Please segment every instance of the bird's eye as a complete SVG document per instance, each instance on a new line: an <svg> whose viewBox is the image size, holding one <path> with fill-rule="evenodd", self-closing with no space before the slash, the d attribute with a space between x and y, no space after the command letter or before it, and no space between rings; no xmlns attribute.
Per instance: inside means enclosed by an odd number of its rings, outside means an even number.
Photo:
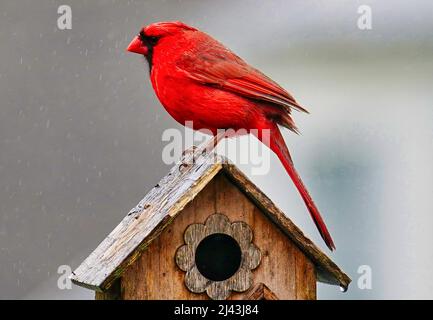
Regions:
<svg viewBox="0 0 433 320"><path fill-rule="evenodd" d="M156 45L159 39L159 37L154 36L150 36L146 35L144 31L142 29L139 34L139 38L141 39L142 43L152 46Z"/></svg>
<svg viewBox="0 0 433 320"><path fill-rule="evenodd" d="M151 45L155 45L158 41L158 37L150 36L152 37L148 37L148 40Z"/></svg>
<svg viewBox="0 0 433 320"><path fill-rule="evenodd" d="M142 41L144 41L146 39L146 35L145 35L144 31L140 31L139 36Z"/></svg>

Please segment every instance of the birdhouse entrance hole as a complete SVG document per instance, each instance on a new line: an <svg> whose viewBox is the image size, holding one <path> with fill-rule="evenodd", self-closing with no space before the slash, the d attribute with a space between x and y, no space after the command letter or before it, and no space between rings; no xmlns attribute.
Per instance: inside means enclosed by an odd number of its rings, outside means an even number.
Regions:
<svg viewBox="0 0 433 320"><path fill-rule="evenodd" d="M242 256L242 251L237 241L227 234L220 233L216 233L208 236L201 241L197 247L195 257L196 266L202 275L211 280L216 281L222 281L227 279L234 275L238 270L241 264Z"/></svg>

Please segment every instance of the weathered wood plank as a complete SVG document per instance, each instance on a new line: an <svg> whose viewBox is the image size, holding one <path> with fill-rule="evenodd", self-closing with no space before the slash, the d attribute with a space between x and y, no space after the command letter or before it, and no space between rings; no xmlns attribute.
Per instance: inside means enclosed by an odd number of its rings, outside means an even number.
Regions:
<svg viewBox="0 0 433 320"><path fill-rule="evenodd" d="M170 299L195 300L209 299L205 293L197 294L191 292L186 288L184 283L185 273L176 266L175 261L176 250L184 244L184 230L193 222L204 222L203 219L215 211L215 180L211 180L207 185L183 210L181 214L175 217L174 221L154 240L135 263L128 267L122 277L122 285L123 299L134 299L147 300Z"/></svg>
<svg viewBox="0 0 433 320"><path fill-rule="evenodd" d="M121 294L121 279L117 279L110 288L106 290L103 292L96 291L95 294L95 300L120 300L122 295Z"/></svg>
<svg viewBox="0 0 433 320"><path fill-rule="evenodd" d="M246 300L279 300L279 299L266 285L262 283L258 283L258 284L254 286L251 290L246 293L243 299Z"/></svg>
<svg viewBox="0 0 433 320"><path fill-rule="evenodd" d="M295 255L295 262L296 284L296 300L316 300L316 283L315 268L312 262L306 258L304 254L300 250L296 250Z"/></svg>
<svg viewBox="0 0 433 320"><path fill-rule="evenodd" d="M226 162L223 166L223 170L238 187L279 227L283 230L286 235L315 263L318 280L322 282L340 286L344 289L347 289L351 281L351 279L325 254L309 239L303 233L271 200L240 171L232 164Z"/></svg>
<svg viewBox="0 0 433 320"><path fill-rule="evenodd" d="M171 169L170 173L162 179L122 221L74 272L71 277L74 283L96 290L105 290L122 274L126 267L135 261L141 253L160 233L173 219L207 184L221 168L222 159L214 154L209 154L197 158L193 165L191 160L193 155L188 152L180 163Z"/></svg>
<svg viewBox="0 0 433 320"><path fill-rule="evenodd" d="M265 283L280 299L287 300L296 299L296 275L289 270L295 270L295 257L293 253L297 249L293 244L259 209L238 187L229 180L225 174L220 174L215 178L217 185L217 201L216 210L230 217L231 221L243 221L249 225L253 231L253 242L258 246L261 251L262 256L260 265L253 271L254 283ZM243 299L244 293L232 293L232 299Z"/></svg>

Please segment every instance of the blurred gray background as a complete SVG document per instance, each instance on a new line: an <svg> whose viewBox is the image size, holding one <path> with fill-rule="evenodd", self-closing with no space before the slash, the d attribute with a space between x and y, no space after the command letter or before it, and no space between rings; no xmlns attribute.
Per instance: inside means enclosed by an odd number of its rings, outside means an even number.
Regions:
<svg viewBox="0 0 433 320"><path fill-rule="evenodd" d="M57 266L65 264L75 268L117 224L122 218L169 169L161 160L161 134L165 129L179 127L159 104L149 83L147 67L137 55L128 54L123 50L142 25L163 20L181 20L208 32L293 93L296 98L311 111L311 115L294 114L302 135L296 136L286 131L285 136L299 171L326 219L337 245L337 251L329 255L354 279L348 293L342 293L337 287L319 285L318 297L322 299L433 298L433 251L430 247L433 241L433 7L432 1L183 1L100 1L1 0L0 6L0 299L27 298L93 298L93 292L84 289L60 290L57 286ZM325 249L301 200L275 156L269 176L250 176L318 245ZM362 4L370 5L373 11L373 29L365 31L357 29L358 7ZM58 30L57 25L57 7L68 3L72 9L72 30ZM373 274L371 290L361 290L357 285L359 265L371 266ZM240 167L248 174L248 165Z"/></svg>

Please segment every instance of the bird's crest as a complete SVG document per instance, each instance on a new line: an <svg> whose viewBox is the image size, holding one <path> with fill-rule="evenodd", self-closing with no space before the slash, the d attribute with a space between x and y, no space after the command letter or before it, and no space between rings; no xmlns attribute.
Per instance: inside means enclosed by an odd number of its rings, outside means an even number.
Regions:
<svg viewBox="0 0 433 320"><path fill-rule="evenodd" d="M160 22L151 24L143 28L143 32L148 36L154 36L158 37L177 33L181 31L189 30L192 31L197 31L197 29L188 25L185 24L179 21L174 21L172 22Z"/></svg>

